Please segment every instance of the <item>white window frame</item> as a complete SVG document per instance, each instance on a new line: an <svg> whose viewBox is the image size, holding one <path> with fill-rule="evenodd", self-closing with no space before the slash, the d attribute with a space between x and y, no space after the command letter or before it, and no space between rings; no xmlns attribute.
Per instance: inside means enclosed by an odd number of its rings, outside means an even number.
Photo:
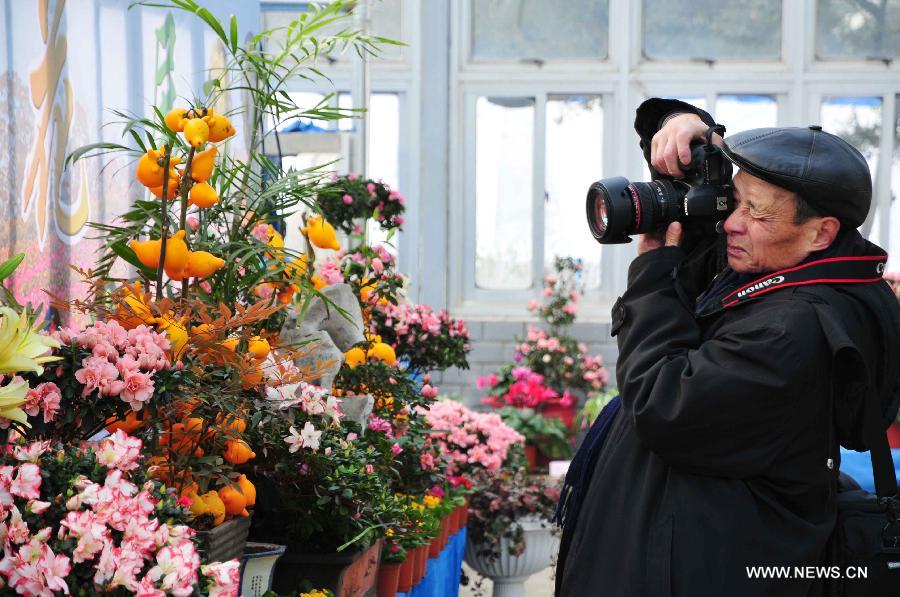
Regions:
<svg viewBox="0 0 900 597"><path fill-rule="evenodd" d="M418 207L413 194L418 184L419 111L420 95L417 82L421 68L420 52L413 51L420 43L420 26L421 8L417 0L401 0L402 35L407 46L403 48L402 59L392 61L372 58L370 76L370 93L393 93L398 95L399 110L398 153L398 191L409 199L406 204L406 216L402 231L397 234L392 242L396 246L398 262L401 271L414 263L418 233ZM311 81L298 77L285 82L288 92L299 92L336 93L332 103L337 104L337 93L342 92L350 93L353 87L353 68L349 60L329 67L326 71L333 84L325 80ZM260 4L298 4L293 0L266 0ZM349 164L336 164L336 171L346 171ZM378 179L379 172L365 173ZM416 291L417 282L414 276L412 293Z"/></svg>
<svg viewBox="0 0 900 597"><path fill-rule="evenodd" d="M698 63L690 61L648 61L642 56L642 1L609 0L609 44L607 61L547 61L541 65L505 60L472 60L471 47L469 0L453 3L451 28L450 77L450 197L449 214L449 274L448 303L455 315L476 319L527 320L521 303L539 292L543 252L544 116L542 94L557 93L600 94L604 99L603 177L619 175L642 181L644 164L632 126L635 108L648 96L696 95L705 97L712 113L716 96L734 94L771 95L777 100L779 126L803 126L819 122L823 96L870 96L882 98L882 129L878 172L874 183L873 208L889 215L893 151L895 140L895 98L900 92L900 59L888 65L875 61L815 60L816 0L782 0L782 45L780 61ZM486 291L475 287L474 101L479 96L535 96L533 231L534 289ZM624 290L626 267L635 254L633 244L605 246L601 267L601 290L586 294L579 316L582 321L609 322L609 309L616 296ZM881 218L876 239L884 247L890 236L890 216Z"/></svg>

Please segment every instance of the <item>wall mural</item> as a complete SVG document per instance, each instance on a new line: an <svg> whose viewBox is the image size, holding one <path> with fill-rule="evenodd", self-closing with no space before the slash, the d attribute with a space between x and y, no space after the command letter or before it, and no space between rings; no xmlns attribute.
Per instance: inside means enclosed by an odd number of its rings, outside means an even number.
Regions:
<svg viewBox="0 0 900 597"><path fill-rule="evenodd" d="M191 17L156 8L140 7L129 9L130 2L115 0L0 0L0 145L5 149L0 154L0 261L20 252L27 256L9 283L19 301L47 305L45 289L64 298L80 293L79 275L68 266L90 268L98 242L89 222L105 222L112 214L121 213L144 192L133 180L133 164L125 157L96 156L66 166L66 156L80 146L101 141L122 142L123 131L111 109L130 110L144 115L153 101L166 105L189 102L193 90L206 81L212 68L221 77L225 59L216 39ZM209 4L213 12L236 13L241 24L259 22L258 2ZM133 35L141 35L148 43L134 44Z"/></svg>

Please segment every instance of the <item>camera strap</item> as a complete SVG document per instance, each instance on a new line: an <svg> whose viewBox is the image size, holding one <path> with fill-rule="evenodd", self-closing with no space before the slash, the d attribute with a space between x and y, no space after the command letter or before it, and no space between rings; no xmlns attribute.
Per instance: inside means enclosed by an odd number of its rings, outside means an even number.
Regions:
<svg viewBox="0 0 900 597"><path fill-rule="evenodd" d="M844 284L873 283L882 280L888 255L876 255L874 256L854 256L829 258L813 261L790 268L777 271L752 281L726 295L721 301L724 308L732 307L779 289L812 284Z"/></svg>

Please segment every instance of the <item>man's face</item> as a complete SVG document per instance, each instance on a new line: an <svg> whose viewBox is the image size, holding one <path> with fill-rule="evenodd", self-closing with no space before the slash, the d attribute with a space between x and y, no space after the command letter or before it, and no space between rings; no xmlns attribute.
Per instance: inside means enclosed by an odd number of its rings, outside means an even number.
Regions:
<svg viewBox="0 0 900 597"><path fill-rule="evenodd" d="M796 207L795 194L740 170L733 178L735 209L725 222L724 229L727 235L728 264L738 273L755 273L768 272L793 266L801 261L810 253L816 236L813 219L803 224L795 224Z"/></svg>

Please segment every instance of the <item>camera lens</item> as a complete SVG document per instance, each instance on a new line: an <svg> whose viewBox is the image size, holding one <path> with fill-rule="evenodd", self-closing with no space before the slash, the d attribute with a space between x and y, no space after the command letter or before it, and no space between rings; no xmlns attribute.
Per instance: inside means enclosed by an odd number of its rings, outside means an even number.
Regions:
<svg viewBox="0 0 900 597"><path fill-rule="evenodd" d="M628 243L630 235L661 230L671 222L677 219L688 187L682 183L676 183L666 180L632 183L623 177L613 177L595 182L589 189L586 203L587 217L591 233L598 242L605 244Z"/></svg>

